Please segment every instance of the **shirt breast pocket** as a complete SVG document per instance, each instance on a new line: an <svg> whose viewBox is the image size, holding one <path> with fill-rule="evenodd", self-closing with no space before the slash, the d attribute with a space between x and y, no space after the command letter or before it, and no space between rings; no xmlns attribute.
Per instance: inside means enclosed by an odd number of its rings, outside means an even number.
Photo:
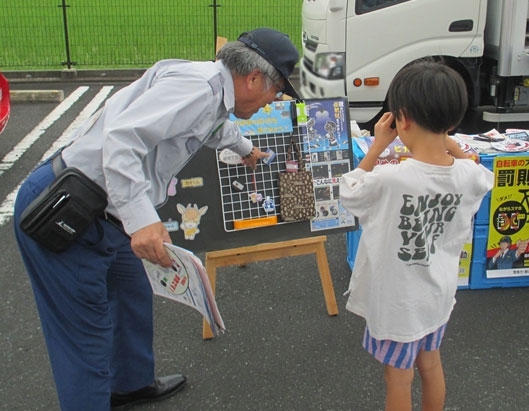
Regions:
<svg viewBox="0 0 529 411"><path fill-rule="evenodd" d="M197 152L200 148L202 144L202 142L198 139L195 137L190 137L186 142L186 147L188 151L189 154L193 154Z"/></svg>

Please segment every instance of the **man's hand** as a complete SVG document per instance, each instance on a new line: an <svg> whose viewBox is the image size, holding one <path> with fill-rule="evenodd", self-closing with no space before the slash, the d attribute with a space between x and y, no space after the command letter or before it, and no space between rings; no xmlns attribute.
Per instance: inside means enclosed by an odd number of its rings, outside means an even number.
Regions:
<svg viewBox="0 0 529 411"><path fill-rule="evenodd" d="M145 259L155 264L165 267L170 267L172 263L164 247L164 243L172 243L168 232L164 225L160 222L156 222L143 228L132 234L131 239L131 246L133 251L138 258Z"/></svg>
<svg viewBox="0 0 529 411"><path fill-rule="evenodd" d="M261 159L269 157L270 155L269 153L263 152L259 149L257 147L253 147L252 151L249 157L245 158L243 158L243 163L247 166L248 166L254 170L256 169L257 163Z"/></svg>

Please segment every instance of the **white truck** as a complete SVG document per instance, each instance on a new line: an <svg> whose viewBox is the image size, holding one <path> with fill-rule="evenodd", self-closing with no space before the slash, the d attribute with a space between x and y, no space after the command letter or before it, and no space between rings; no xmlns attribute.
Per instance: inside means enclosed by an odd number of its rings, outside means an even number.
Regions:
<svg viewBox="0 0 529 411"><path fill-rule="evenodd" d="M467 84L470 106L469 113L483 113L483 120L493 122L516 121L529 121L529 0L302 0L303 55L300 67L300 92L304 98L347 97L352 120L362 123L374 122L382 112L387 110L386 101L387 89L395 74L404 66L418 59L429 57L439 58L459 72Z"/></svg>

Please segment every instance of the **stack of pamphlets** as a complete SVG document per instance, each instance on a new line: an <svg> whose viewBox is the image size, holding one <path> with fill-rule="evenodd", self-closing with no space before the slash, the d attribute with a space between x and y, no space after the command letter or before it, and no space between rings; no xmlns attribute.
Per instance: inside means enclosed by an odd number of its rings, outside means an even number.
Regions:
<svg viewBox="0 0 529 411"><path fill-rule="evenodd" d="M172 266L167 268L152 263L146 260L142 260L154 294L162 296L187 305L199 311L204 317L210 326L214 335L218 334L225 331L225 327L216 303L206 271L200 259L191 252L175 245L166 243L165 247L172 261Z"/></svg>

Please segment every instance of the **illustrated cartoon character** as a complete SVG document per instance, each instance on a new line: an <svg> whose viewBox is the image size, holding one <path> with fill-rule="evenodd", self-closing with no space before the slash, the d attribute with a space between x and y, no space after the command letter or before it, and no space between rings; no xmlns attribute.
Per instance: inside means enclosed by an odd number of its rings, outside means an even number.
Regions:
<svg viewBox="0 0 529 411"><path fill-rule="evenodd" d="M198 227L200 223L201 217L208 211L208 206L201 207L200 210L196 204L193 205L189 204L185 208L182 204L178 203L177 208L178 212L182 215L181 227L184 231L184 238L187 240L194 240L196 235L200 232Z"/></svg>
<svg viewBox="0 0 529 411"><path fill-rule="evenodd" d="M325 137L329 139L330 146L334 146L338 144L335 133L337 126L335 122L329 120L325 123L324 128L324 129L327 133Z"/></svg>
<svg viewBox="0 0 529 411"><path fill-rule="evenodd" d="M519 261L526 250L529 240L520 240L516 241L516 248L511 248L513 242L510 236L503 236L499 241L499 246L498 250L488 262L488 269L510 269L520 266Z"/></svg>
<svg viewBox="0 0 529 411"><path fill-rule="evenodd" d="M319 146L318 139L319 141L319 135L318 137L315 127L314 129L315 123L315 119L313 118L308 118L307 123L307 137L308 145L310 149L318 148Z"/></svg>

